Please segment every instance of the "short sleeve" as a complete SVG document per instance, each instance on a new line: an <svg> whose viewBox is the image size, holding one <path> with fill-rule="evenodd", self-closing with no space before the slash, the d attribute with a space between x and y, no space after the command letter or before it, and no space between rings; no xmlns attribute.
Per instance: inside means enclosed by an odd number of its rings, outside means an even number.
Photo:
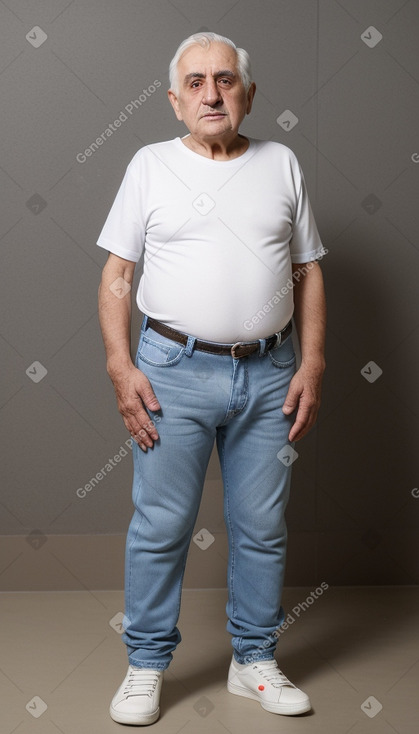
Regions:
<svg viewBox="0 0 419 734"><path fill-rule="evenodd" d="M97 245L123 258L134 262L138 262L143 252L145 239L145 209L141 184L140 165L137 154L129 165L104 225L97 241Z"/></svg>
<svg viewBox="0 0 419 734"><path fill-rule="evenodd" d="M294 181L296 193L296 204L294 214L292 237L290 243L290 252L292 262L297 264L311 261L322 258L324 250L318 231L308 196L303 173L296 159L295 158L294 173Z"/></svg>

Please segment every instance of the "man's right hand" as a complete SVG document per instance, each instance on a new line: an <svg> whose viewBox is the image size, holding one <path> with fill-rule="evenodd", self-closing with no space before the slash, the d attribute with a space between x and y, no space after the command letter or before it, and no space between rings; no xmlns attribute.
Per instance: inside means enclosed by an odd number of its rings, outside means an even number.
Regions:
<svg viewBox="0 0 419 734"><path fill-rule="evenodd" d="M143 451L147 451L159 437L155 424L146 411L145 407L154 412L161 408L149 381L145 374L133 365L110 375L114 386L119 410L123 417L124 422L127 429Z"/></svg>

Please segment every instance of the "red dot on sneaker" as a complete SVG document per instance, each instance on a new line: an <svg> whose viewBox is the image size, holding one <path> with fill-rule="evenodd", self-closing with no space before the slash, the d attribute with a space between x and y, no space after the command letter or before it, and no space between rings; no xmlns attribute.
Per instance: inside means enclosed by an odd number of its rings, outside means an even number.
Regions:
<svg viewBox="0 0 419 734"><path fill-rule="evenodd" d="M265 685L259 685L258 688L258 690L263 691L265 687L263 686Z"/></svg>

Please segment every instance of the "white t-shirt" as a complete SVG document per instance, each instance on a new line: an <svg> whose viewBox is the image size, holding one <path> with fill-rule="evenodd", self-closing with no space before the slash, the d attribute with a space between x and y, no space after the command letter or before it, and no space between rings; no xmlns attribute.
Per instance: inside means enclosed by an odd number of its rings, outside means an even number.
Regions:
<svg viewBox="0 0 419 734"><path fill-rule="evenodd" d="M302 173L294 153L281 143L250 139L247 152L232 160L220 161L207 158L191 150L178 137L173 140L149 145L139 150L129 165L97 244L122 258L137 262L144 251L144 267L137 294L137 305L142 312L178 330L205 340L230 343L267 337L283 328L293 315L291 263L304 263L321 257L323 249L310 206Z"/></svg>

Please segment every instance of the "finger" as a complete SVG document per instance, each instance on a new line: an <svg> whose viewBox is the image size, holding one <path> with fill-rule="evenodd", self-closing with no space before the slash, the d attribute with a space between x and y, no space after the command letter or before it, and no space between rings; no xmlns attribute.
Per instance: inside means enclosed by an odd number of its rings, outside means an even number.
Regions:
<svg viewBox="0 0 419 734"><path fill-rule="evenodd" d="M144 440L147 445L152 445L153 441L158 439L159 435L154 421L142 407L140 410L138 404L135 411L134 409L121 411L123 415L125 424L132 435L137 435Z"/></svg>
<svg viewBox="0 0 419 734"><path fill-rule="evenodd" d="M144 443L142 439L138 438L138 436L134 434L131 434L132 436L133 441L137 444L142 451L146 453L148 448L151 448L152 446L153 445L148 446Z"/></svg>
<svg viewBox="0 0 419 734"><path fill-rule="evenodd" d="M161 407L152 387L148 379L142 373L142 382L141 389L139 392L141 398L144 404L149 410L153 411L157 411L161 409Z"/></svg>
<svg viewBox="0 0 419 734"><path fill-rule="evenodd" d="M301 440L310 430L311 426L306 424L304 425L298 425L294 424L289 434L289 441L294 442Z"/></svg>
<svg viewBox="0 0 419 734"><path fill-rule="evenodd" d="M143 449L151 448L154 444L154 440L144 429L140 428L139 430L132 430L131 435L138 445Z"/></svg>
<svg viewBox="0 0 419 734"><path fill-rule="evenodd" d="M154 438L143 428L142 428L133 435L133 436L136 441L140 447L145 446L146 448L149 447L151 448L153 446L154 442L159 437Z"/></svg>
<svg viewBox="0 0 419 734"><path fill-rule="evenodd" d="M296 419L290 431L289 437L292 436L292 440L297 441L304 437L312 428L316 424L318 410L316 405L309 408L303 408L298 411Z"/></svg>
<svg viewBox="0 0 419 734"><path fill-rule="evenodd" d="M149 434L145 428L141 426L138 422L133 420L133 416L123 416L125 426L133 438L136 442L143 450L153 446L154 442L158 437L158 433L156 437L156 431L154 431L154 438ZM150 424L151 422L150 418L147 415L147 421L146 426Z"/></svg>
<svg viewBox="0 0 419 734"><path fill-rule="evenodd" d="M290 441L300 440L310 429L313 423L313 418L311 410L307 408L300 405L299 409L297 413L295 421L290 430L289 437Z"/></svg>
<svg viewBox="0 0 419 734"><path fill-rule="evenodd" d="M159 436L154 420L145 413L145 418L144 422L142 422L138 432L141 437L145 440L147 439L158 440Z"/></svg>
<svg viewBox="0 0 419 734"><path fill-rule="evenodd" d="M283 413L287 415L291 414L297 407L301 392L296 388L290 385L289 389L282 408Z"/></svg>

